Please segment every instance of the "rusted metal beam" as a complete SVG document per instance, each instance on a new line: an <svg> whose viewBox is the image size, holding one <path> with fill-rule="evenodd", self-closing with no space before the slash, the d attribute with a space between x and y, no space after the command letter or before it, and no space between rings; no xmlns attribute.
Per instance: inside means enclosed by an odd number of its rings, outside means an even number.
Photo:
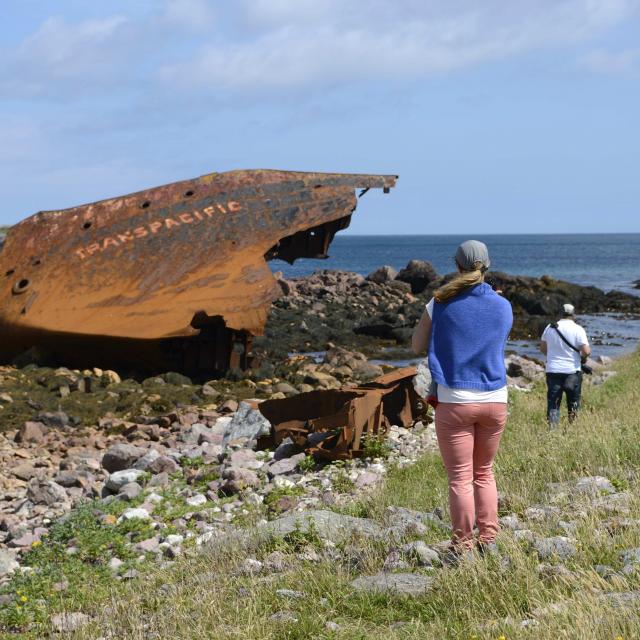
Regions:
<svg viewBox="0 0 640 640"><path fill-rule="evenodd" d="M11 228L0 251L0 359L7 360L33 346L57 362L76 366L89 365L156 369L168 367L190 373L221 373L230 366L247 367L251 337L262 333L271 302L278 294L278 287L266 261L277 258L291 262L300 257L326 258L329 245L337 231L347 227L356 205L355 189L388 188L395 186L397 176L313 173L261 170L243 170L208 175L70 209L37 213Z"/></svg>
<svg viewBox="0 0 640 640"><path fill-rule="evenodd" d="M259 446L278 446L287 436L301 449L314 456L327 459L346 459L362 456L365 438L385 438L391 425L410 427L426 412L424 403L414 390L413 379L417 371L414 367L397 370L360 387L336 390L318 390L283 399L265 401L258 405L258 410L273 424L271 437L260 441Z"/></svg>

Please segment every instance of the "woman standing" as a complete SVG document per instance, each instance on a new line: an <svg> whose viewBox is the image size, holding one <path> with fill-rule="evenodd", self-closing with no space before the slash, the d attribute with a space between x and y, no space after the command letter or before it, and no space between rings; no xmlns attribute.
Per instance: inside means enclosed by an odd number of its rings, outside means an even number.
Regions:
<svg viewBox="0 0 640 640"><path fill-rule="evenodd" d="M455 258L459 275L435 291L412 336L412 348L417 353L428 352L428 362L433 381L437 384L437 402L435 421L438 443L448 476L454 551L463 552L473 547L473 525L479 528L479 545L481 550L494 542L498 531L497 492L493 471L493 462L506 421L507 413L507 394L504 349L513 321L511 305L484 282L484 275L490 265L487 247L483 242L469 240L459 245Z"/></svg>

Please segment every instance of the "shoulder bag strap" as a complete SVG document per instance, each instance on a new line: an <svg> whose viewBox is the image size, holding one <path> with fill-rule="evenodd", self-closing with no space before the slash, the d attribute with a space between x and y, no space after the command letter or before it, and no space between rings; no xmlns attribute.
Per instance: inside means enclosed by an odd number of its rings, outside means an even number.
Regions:
<svg viewBox="0 0 640 640"><path fill-rule="evenodd" d="M551 326L557 332L560 337L571 349L580 354L581 354L580 350L570 343L567 339L560 331L558 327L557 323L553 323Z"/></svg>

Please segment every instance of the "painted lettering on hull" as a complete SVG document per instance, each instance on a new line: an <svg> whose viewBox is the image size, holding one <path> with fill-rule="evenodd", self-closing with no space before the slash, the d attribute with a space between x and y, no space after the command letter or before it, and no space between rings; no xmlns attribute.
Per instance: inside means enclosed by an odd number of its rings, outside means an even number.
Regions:
<svg viewBox="0 0 640 640"><path fill-rule="evenodd" d="M228 201L226 205L218 204L206 207L202 211L196 210L190 213L184 213L171 217L155 220L122 233L104 238L98 242L94 242L84 247L78 249L74 252L77 257L83 260L97 253L101 253L110 248L133 243L142 238L171 230L175 227L179 227L183 225L197 224L222 213L226 214L239 212L243 206L236 201Z"/></svg>

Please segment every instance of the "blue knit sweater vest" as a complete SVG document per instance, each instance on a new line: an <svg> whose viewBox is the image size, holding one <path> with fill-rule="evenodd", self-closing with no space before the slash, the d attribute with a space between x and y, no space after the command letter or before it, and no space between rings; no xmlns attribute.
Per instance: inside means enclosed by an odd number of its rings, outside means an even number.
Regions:
<svg viewBox="0 0 640 640"><path fill-rule="evenodd" d="M497 390L506 384L506 373L504 361L504 349L513 319L511 305L507 300L495 293L488 284L482 283L467 289L448 301L434 304L432 320L432 330L428 358L430 371L435 382L449 388L485 391Z"/></svg>

